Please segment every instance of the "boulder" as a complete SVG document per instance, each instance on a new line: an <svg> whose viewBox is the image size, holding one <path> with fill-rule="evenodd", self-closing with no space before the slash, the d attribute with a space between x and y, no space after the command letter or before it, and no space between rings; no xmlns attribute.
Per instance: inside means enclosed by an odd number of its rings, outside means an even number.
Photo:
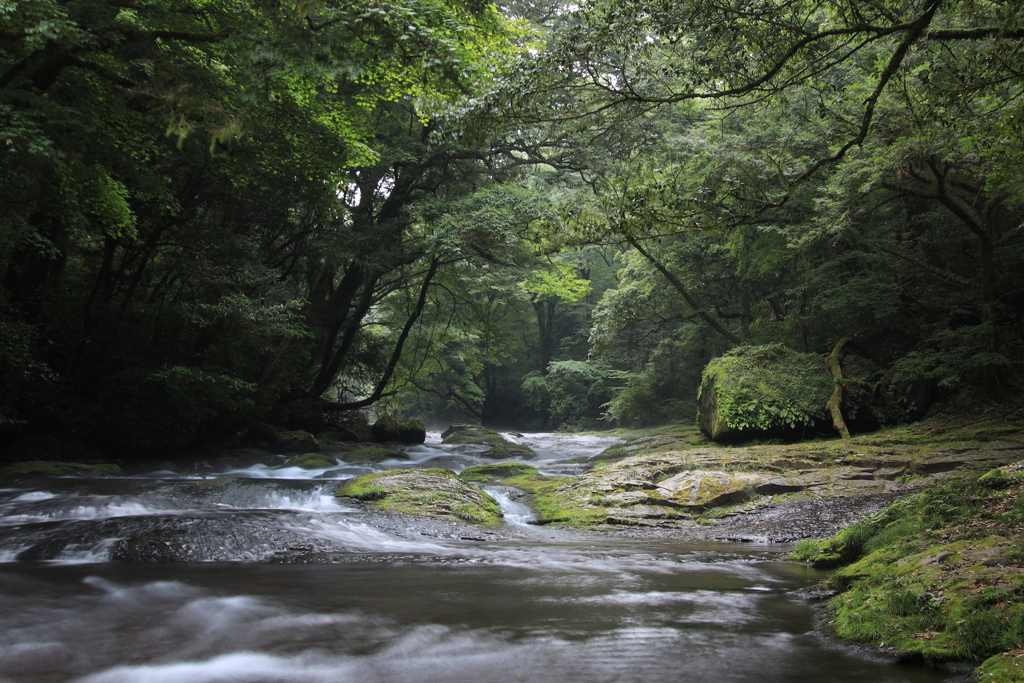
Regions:
<svg viewBox="0 0 1024 683"><path fill-rule="evenodd" d="M496 432L479 426L462 424L456 424L448 428L442 435L444 444L455 445L463 444L485 446L486 450L479 454L480 457L492 459L509 459L530 460L536 458L536 453L528 447L512 443Z"/></svg>
<svg viewBox="0 0 1024 683"><path fill-rule="evenodd" d="M501 463L490 465L482 465L465 468L459 475L460 478L466 481L472 481L489 482L526 474L535 475L539 474L535 467L522 463Z"/></svg>
<svg viewBox="0 0 1024 683"><path fill-rule="evenodd" d="M490 496L460 479L452 471L436 468L421 469L401 469L364 475L342 484L336 491L336 495L365 501L379 509L395 512L434 517L450 517L477 524L496 525L501 523L501 513L497 504Z"/></svg>
<svg viewBox="0 0 1024 683"><path fill-rule="evenodd" d="M762 483L763 477L755 473L712 471L694 471L677 474L657 484L658 488L664 490L672 501L691 507L707 508L723 506L744 502L754 497L756 486Z"/></svg>
<svg viewBox="0 0 1024 683"><path fill-rule="evenodd" d="M372 425L372 434L375 441L380 443L393 442L408 444L421 444L425 442L426 434L424 423L419 419L401 420L392 416L384 416Z"/></svg>
<svg viewBox="0 0 1024 683"><path fill-rule="evenodd" d="M337 462L334 458L318 453L306 453L289 459L283 466L286 467L298 467L304 469L324 469L337 466Z"/></svg>
<svg viewBox="0 0 1024 683"><path fill-rule="evenodd" d="M354 450L344 454L342 460L349 463L358 462L365 462L378 463L390 460L401 460L406 461L411 460L409 456L403 452L379 447L367 447Z"/></svg>
<svg viewBox="0 0 1024 683"><path fill-rule="evenodd" d="M13 463L4 467L0 468L0 477L31 476L80 476L87 477L120 476L124 473L118 465L111 463L74 463L54 461L27 461Z"/></svg>
<svg viewBox="0 0 1024 683"><path fill-rule="evenodd" d="M293 431L277 430L274 436L274 440L272 445L282 452L310 452L319 450L319 444L313 436L309 432L298 430Z"/></svg>
<svg viewBox="0 0 1024 683"><path fill-rule="evenodd" d="M826 404L835 386L821 356L796 352L777 344L761 346L741 346L710 362L705 369L698 397L699 403L698 421L701 430L707 437L719 442L770 436L793 437L806 430L827 429L830 422Z"/></svg>

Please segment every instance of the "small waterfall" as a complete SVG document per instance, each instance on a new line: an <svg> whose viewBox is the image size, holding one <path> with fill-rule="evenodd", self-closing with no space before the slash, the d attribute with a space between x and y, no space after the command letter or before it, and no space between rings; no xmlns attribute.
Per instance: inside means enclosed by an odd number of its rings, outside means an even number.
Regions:
<svg viewBox="0 0 1024 683"><path fill-rule="evenodd" d="M481 488L494 498L501 510L506 523L514 526L527 527L535 517L532 510L524 503L514 499L513 496L522 495L518 490L510 487L496 486L486 486Z"/></svg>

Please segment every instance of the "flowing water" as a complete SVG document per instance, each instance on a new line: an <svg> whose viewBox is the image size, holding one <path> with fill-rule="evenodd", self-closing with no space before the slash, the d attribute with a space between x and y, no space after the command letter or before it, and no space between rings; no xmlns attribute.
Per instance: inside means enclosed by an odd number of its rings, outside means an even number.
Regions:
<svg viewBox="0 0 1024 683"><path fill-rule="evenodd" d="M896 666L881 655L829 640L817 630L816 614L800 591L822 577L782 559L789 547L600 538L568 534L529 525L530 513L515 490L489 487L504 509L507 527L497 533L422 519L401 528L396 520L344 505L332 495L338 480L372 469L407 466L411 463L358 464L311 471L260 466L232 470L213 461L182 472L167 468L118 479L42 478L0 492L0 682L178 683L503 682L627 682L940 681L943 674L920 667ZM606 438L528 435L516 438L538 450L541 471L575 473L581 460L609 445ZM409 449L413 466L463 467L480 463L478 448L441 446L435 434L429 444Z"/></svg>

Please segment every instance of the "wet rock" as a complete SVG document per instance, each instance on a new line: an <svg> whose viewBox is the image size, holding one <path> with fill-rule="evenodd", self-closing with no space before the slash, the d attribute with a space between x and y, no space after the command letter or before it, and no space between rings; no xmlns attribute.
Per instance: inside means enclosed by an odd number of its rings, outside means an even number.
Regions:
<svg viewBox="0 0 1024 683"><path fill-rule="evenodd" d="M509 459L530 460L536 458L536 453L528 447L512 443L496 432L476 425L460 424L454 424L442 433L443 443L453 445L476 445L488 447L478 456L491 459Z"/></svg>
<svg viewBox="0 0 1024 683"><path fill-rule="evenodd" d="M324 469L334 467L338 464L334 458L318 453L306 453L295 457L288 460L283 466L286 467L298 467L304 469Z"/></svg>
<svg viewBox="0 0 1024 683"><path fill-rule="evenodd" d="M426 434L424 423L419 419L400 420L392 416L383 416L372 427L372 433L375 441L382 443L391 442L409 444L421 444L425 442Z"/></svg>
<svg viewBox="0 0 1024 683"><path fill-rule="evenodd" d="M966 467L989 468L1012 463L1024 458L1024 449L1020 448L981 449L972 446L939 451L913 464L913 469L918 472L928 474L942 473Z"/></svg>
<svg viewBox="0 0 1024 683"><path fill-rule="evenodd" d="M410 460L410 456L400 451L379 447L364 447L356 449L344 454L341 459L345 462L351 463L356 462L365 462L378 463L390 460L397 460L406 461Z"/></svg>
<svg viewBox="0 0 1024 683"><path fill-rule="evenodd" d="M276 430L274 437L274 446L283 452L305 452L318 451L320 447L315 438L309 432L298 430L294 431Z"/></svg>
<svg viewBox="0 0 1024 683"><path fill-rule="evenodd" d="M449 470L435 469L402 469L364 475L345 483L336 490L337 496L350 497L369 502L378 509L415 515L439 517L450 517L477 524L492 525L500 524L501 512L496 502L490 496L460 479Z"/></svg>
<svg viewBox="0 0 1024 683"><path fill-rule="evenodd" d="M522 463L502 463L498 464L468 467L459 474L460 478L466 481L478 481L483 482L494 481L524 474L538 475L536 467Z"/></svg>
<svg viewBox="0 0 1024 683"><path fill-rule="evenodd" d="M737 472L696 471L681 473L659 483L657 487L669 492L672 500L694 507L714 507L742 502L750 499L754 494L754 488L763 479L758 475L749 473Z"/></svg>
<svg viewBox="0 0 1024 683"><path fill-rule="evenodd" d="M39 461L30 461L13 463L0 469L0 477L35 476L86 476L91 477L114 476L120 476L124 473L117 464L109 463L90 463Z"/></svg>
<svg viewBox="0 0 1024 683"><path fill-rule="evenodd" d="M357 434L349 428L344 430L330 430L317 433L315 437L319 443L327 442L345 443L356 442L360 440Z"/></svg>

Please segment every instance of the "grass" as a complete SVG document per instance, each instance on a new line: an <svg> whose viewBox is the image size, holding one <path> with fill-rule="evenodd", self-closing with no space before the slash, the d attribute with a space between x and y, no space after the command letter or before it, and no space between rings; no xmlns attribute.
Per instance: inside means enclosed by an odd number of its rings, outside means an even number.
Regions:
<svg viewBox="0 0 1024 683"><path fill-rule="evenodd" d="M1024 550L1024 462L970 477L953 479L909 497L825 540L800 542L792 557L819 567L837 567L827 582L841 593L829 602L835 632L841 637L893 648L903 658L932 661L973 660L997 656L984 680L1015 681L1021 660L1019 650L1024 642L1024 570L1020 565Z"/></svg>

